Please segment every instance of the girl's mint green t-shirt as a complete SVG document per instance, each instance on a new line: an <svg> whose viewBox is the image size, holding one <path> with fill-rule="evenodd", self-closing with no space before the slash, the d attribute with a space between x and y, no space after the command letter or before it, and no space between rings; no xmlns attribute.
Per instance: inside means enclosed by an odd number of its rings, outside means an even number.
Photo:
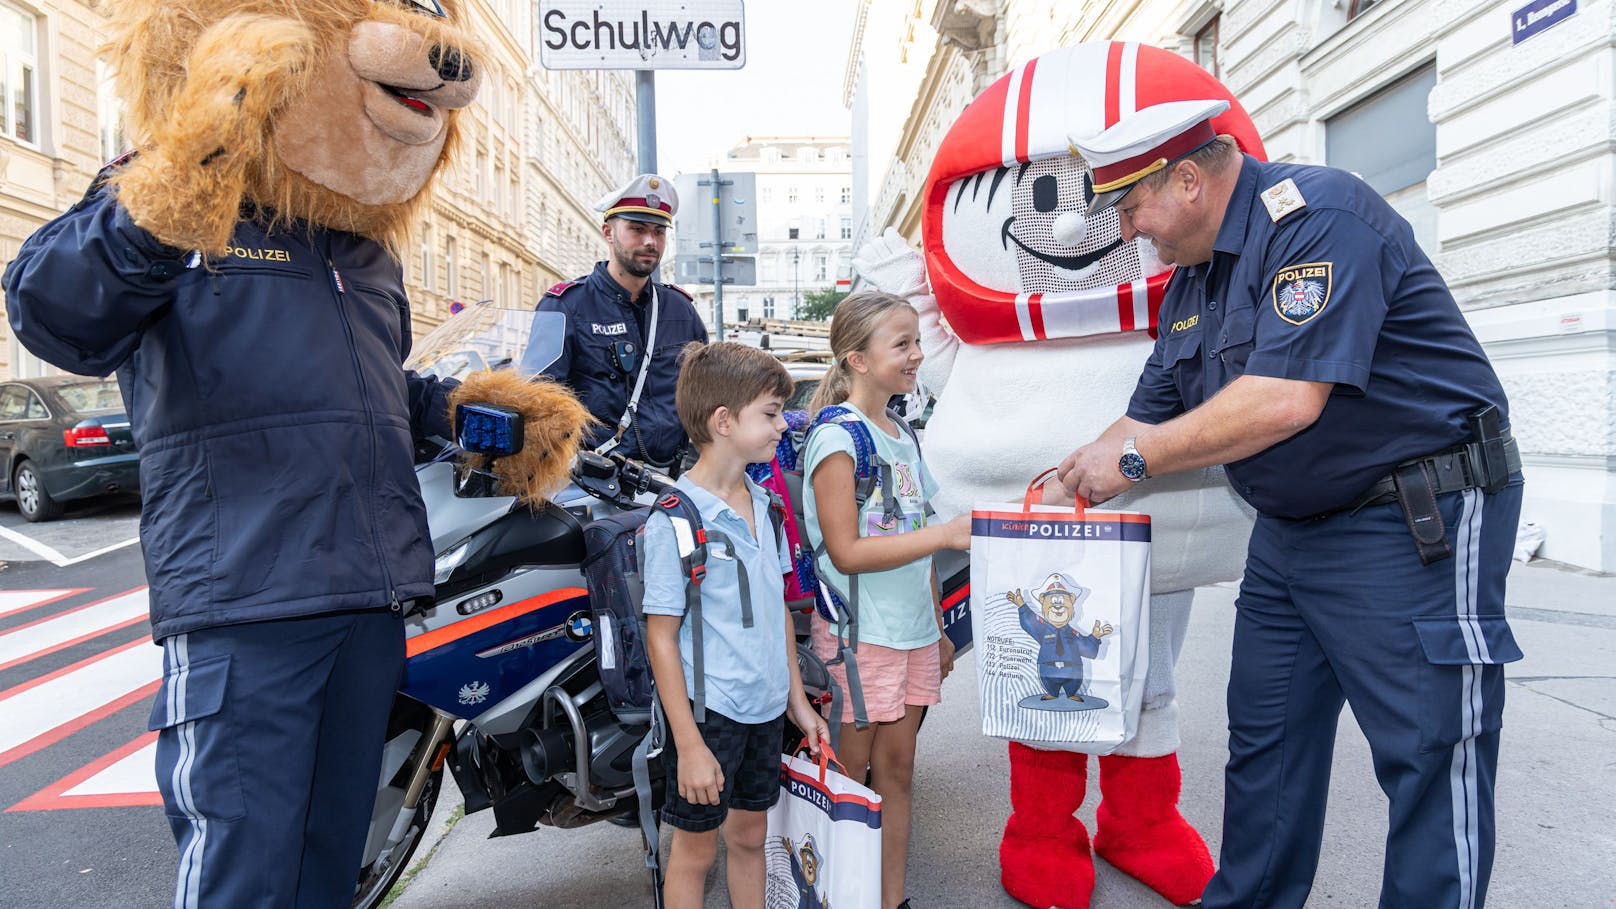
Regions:
<svg viewBox="0 0 1616 909"><path fill-rule="evenodd" d="M859 642L908 651L928 645L940 638L932 589L932 558L928 556L900 567L859 575ZM885 518L885 490L876 487L857 517L860 538L912 532L927 525L926 503L938 492L938 483L925 465L917 446L902 428L898 428L899 437L890 436L850 403L842 403L863 421L880 456L892 465L900 515L895 521ZM813 483L814 471L824 459L838 452L855 456L851 435L842 428L826 425L814 430L806 446L804 466L804 504L809 542L816 550L822 542ZM849 577L836 569L826 552L815 562L820 577L841 593L849 590Z"/></svg>

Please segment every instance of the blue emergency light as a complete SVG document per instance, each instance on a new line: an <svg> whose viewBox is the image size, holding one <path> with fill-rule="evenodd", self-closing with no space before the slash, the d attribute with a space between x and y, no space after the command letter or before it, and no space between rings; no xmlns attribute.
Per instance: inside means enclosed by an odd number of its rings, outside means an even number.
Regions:
<svg viewBox="0 0 1616 909"><path fill-rule="evenodd" d="M523 421L519 411L491 404L474 402L458 405L455 412L455 432L458 445L467 452L495 457L510 456L523 448Z"/></svg>

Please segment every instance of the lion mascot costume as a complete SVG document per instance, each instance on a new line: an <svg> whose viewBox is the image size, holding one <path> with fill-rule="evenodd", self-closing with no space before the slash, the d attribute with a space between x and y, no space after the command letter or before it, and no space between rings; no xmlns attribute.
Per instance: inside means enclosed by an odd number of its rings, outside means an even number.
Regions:
<svg viewBox="0 0 1616 909"><path fill-rule="evenodd" d="M854 266L878 288L906 297L922 315L923 381L939 395L926 435L927 456L943 487L937 507L945 517L969 511L974 503L1018 500L1029 480L1122 415L1154 340L1156 315L1171 271L1160 263L1148 241L1123 242L1116 211L1085 215L1093 190L1088 166L1069 149L1070 138L1096 134L1138 107L1179 99L1224 98L1233 106L1213 124L1254 156L1264 152L1250 119L1229 91L1203 70L1174 53L1133 43L1095 42L1059 49L1019 66L989 87L962 112L937 149L925 188L922 213L923 257L892 231L861 250ZM1149 513L1153 522L1150 657L1143 706L1135 737L1098 761L1100 795L1093 851L1178 905L1196 901L1214 869L1206 844L1176 809L1181 782L1174 664L1185 635L1194 586L1239 577L1251 517L1217 468L1152 480L1106 506ZM1009 745L1011 813L1000 846L1002 883L1009 894L1034 907L1088 908L1094 879L1088 832L1074 814L1086 796L1088 756L1014 741Z"/></svg>
<svg viewBox="0 0 1616 909"><path fill-rule="evenodd" d="M433 595L433 554L413 462L415 438L450 435L451 382L406 372L411 314L397 253L456 145L458 116L477 94L483 66L452 0L208 0L119 0L113 4L108 49L137 149L102 170L81 202L28 238L4 275L9 320L19 340L46 361L77 374L117 374L141 457L142 539L154 640L163 647L164 675L149 726L158 731L157 778L180 854L173 906L348 906L354 899L388 715L404 667L403 615ZM566 390L506 374L460 388L462 397L515 402L535 426L519 491L533 502L564 481L589 415Z"/></svg>

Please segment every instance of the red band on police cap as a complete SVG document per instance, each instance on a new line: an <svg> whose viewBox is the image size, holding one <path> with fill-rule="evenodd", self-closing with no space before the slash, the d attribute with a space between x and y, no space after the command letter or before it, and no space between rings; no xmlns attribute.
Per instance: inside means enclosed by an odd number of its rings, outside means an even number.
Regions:
<svg viewBox="0 0 1616 909"><path fill-rule="evenodd" d="M1171 138L1147 152L1093 169L1094 192L1105 192L1126 186L1163 167L1169 162L1210 142L1217 137L1210 120L1203 120L1185 132Z"/></svg>

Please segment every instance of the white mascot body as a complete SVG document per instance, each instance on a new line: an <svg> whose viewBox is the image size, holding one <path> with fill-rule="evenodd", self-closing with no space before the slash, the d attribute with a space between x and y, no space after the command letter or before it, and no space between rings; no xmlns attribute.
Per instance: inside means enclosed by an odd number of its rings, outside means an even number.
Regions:
<svg viewBox="0 0 1616 909"><path fill-rule="evenodd" d="M924 193L923 258L892 231L861 249L854 267L877 288L906 297L920 314L925 362L920 375L938 397L925 437L927 459L942 485L936 508L945 517L968 512L975 503L1018 501L1028 481L1122 417L1153 342L1156 314L1171 273L1146 241L1123 242L1115 210L1085 216L1092 189L1088 166L1070 150L1070 137L1091 137L1140 107L1174 100L1227 99L1233 106L1213 124L1258 158L1264 154L1253 124L1229 92L1208 73L1174 53L1130 43L1098 42L1062 48L1018 67L985 90L960 116L939 147ZM1215 468L1148 480L1104 507L1146 512L1152 517L1151 659L1137 736L1100 761L1101 796L1094 850L1178 905L1197 900L1213 869L1204 841L1179 815L1178 720L1172 669L1185 633L1194 586L1239 577L1252 516ZM1008 893L1033 907L1087 908L1094 879L1087 832L1073 815L1086 794L1087 756L1010 744L1012 813L1001 844L1001 878Z"/></svg>

